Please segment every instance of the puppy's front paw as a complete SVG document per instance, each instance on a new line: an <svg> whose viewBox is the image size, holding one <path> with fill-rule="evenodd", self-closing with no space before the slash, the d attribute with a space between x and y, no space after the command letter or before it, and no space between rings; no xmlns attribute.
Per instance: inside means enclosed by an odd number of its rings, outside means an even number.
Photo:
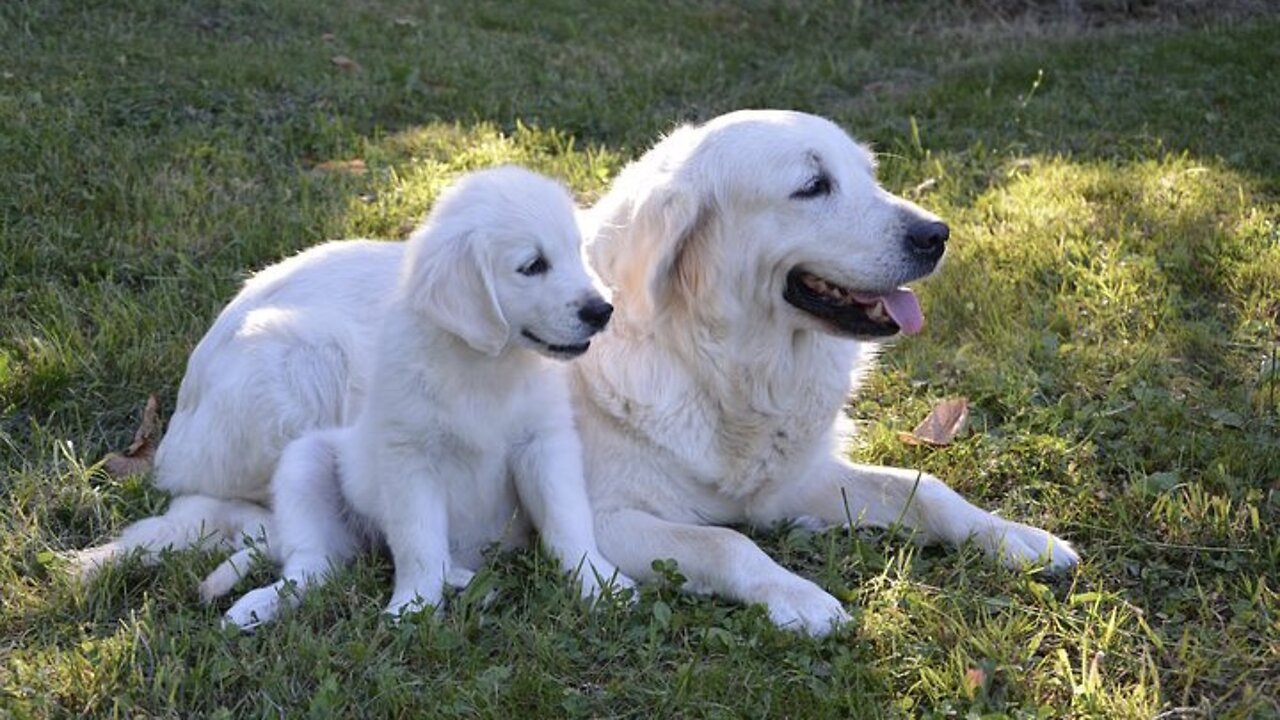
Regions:
<svg viewBox="0 0 1280 720"><path fill-rule="evenodd" d="M783 580L768 582L758 589L758 599L766 604L770 618L779 627L804 633L816 637L822 637L851 619L840 601L809 580L795 576Z"/></svg>
<svg viewBox="0 0 1280 720"><path fill-rule="evenodd" d="M630 578L622 573L611 563L601 557L584 561L576 573L576 577L579 584L581 595L584 599L594 601L608 588L611 595L615 597L621 597L624 593L628 595L634 600L634 593L629 592L635 587L635 582Z"/></svg>
<svg viewBox="0 0 1280 720"><path fill-rule="evenodd" d="M1067 570L1079 562L1079 555L1070 543L1044 530L1016 522L1006 521L994 525L975 537L988 553L999 557L1004 564L1014 569L1036 564L1043 564L1047 570L1055 572Z"/></svg>
<svg viewBox="0 0 1280 720"><path fill-rule="evenodd" d="M415 591L394 594L383 613L394 621L398 621L407 615L421 612L430 611L439 618L443 613L443 598L437 598L433 601L426 599Z"/></svg>
<svg viewBox="0 0 1280 720"><path fill-rule="evenodd" d="M445 575L445 584L448 586L458 590L465 590L475 578L476 573L468 569L457 566L452 566Z"/></svg>

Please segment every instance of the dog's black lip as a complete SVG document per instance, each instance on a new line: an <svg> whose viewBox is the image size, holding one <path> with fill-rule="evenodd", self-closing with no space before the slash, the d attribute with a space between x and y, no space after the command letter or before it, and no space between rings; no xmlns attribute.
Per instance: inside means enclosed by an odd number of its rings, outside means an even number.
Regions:
<svg viewBox="0 0 1280 720"><path fill-rule="evenodd" d="M890 320L879 322L871 320L866 311L866 307L855 302L847 305L835 305L805 286L801 279L805 275L812 275L821 278L820 274L797 267L789 271L783 296L787 302L798 309L823 321L837 334L859 338L881 338L895 335L901 330L895 321Z"/></svg>
<svg viewBox="0 0 1280 720"><path fill-rule="evenodd" d="M590 341L572 345L557 345L546 342L528 330L522 328L521 332L524 337L544 347L550 352L554 354L575 357L584 353L590 348Z"/></svg>

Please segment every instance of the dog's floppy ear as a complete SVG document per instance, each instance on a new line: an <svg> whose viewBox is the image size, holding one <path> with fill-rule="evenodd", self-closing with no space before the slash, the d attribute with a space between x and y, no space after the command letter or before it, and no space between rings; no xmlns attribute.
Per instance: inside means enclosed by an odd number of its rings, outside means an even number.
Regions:
<svg viewBox="0 0 1280 720"><path fill-rule="evenodd" d="M673 182L655 189L637 209L635 219L638 229L652 241L653 254L649 260L648 291L655 308L671 297L694 298L705 284L706 263L696 257L711 223L713 212L710 203L699 197L695 190L680 183Z"/></svg>
<svg viewBox="0 0 1280 720"><path fill-rule="evenodd" d="M705 266L694 258L703 236L708 230L714 214L711 204L693 188L668 175L660 178L651 178L619 213L605 222L609 225L600 231L611 236L592 246L593 260L611 286L621 290L629 310L655 312L673 297L693 297L705 284Z"/></svg>
<svg viewBox="0 0 1280 720"><path fill-rule="evenodd" d="M700 128L688 125L676 129L616 177L611 190L586 216L590 261L600 276L618 295L619 312L640 317L652 314L674 298L693 298L705 286L710 269L706 255L695 257L705 248L704 237L715 230L716 206L711 188L701 188L689 169L702 137Z"/></svg>
<svg viewBox="0 0 1280 720"><path fill-rule="evenodd" d="M455 236L441 237L429 229L425 236L412 238L405 259L407 267L401 281L411 307L447 331L462 338L473 349L491 356L497 356L508 342L509 327L499 304L492 275L492 264L482 251L473 230Z"/></svg>

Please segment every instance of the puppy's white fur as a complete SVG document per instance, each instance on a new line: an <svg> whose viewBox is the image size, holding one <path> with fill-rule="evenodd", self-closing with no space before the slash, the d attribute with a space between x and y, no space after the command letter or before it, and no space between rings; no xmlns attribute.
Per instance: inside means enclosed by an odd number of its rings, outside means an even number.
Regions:
<svg viewBox="0 0 1280 720"><path fill-rule="evenodd" d="M244 628L274 618L282 601L297 601L303 588L321 583L372 539L385 539L395 562L395 587L387 610L394 615L413 605L439 606L446 579L469 579L488 544L521 545L532 523L546 546L571 572L580 568L584 595L593 595L616 570L597 550L582 472L581 453L562 367L543 356L563 359L580 354L603 324L582 311L608 309L584 269L572 200L560 185L528 171L510 167L474 173L444 193L424 226L408 241L398 281L383 309L373 349L368 398L352 426L309 432L287 446L271 483L275 516L274 551L284 561L281 581L246 594L226 613L229 622Z"/></svg>
<svg viewBox="0 0 1280 720"><path fill-rule="evenodd" d="M800 266L850 289L881 293L922 274L902 249L905 224L933 216L877 186L871 155L828 120L793 112L743 111L677 130L625 170L588 217L591 263L612 289L619 312L585 358L570 369L598 538L604 554L626 574L645 579L654 558L675 558L692 589L765 604L778 624L820 635L847 617L839 602L812 582L779 567L746 537L721 525L746 522L766 524L789 518L883 526L899 520L925 540L959 543L969 539L1008 564L1042 561L1061 569L1078 561L1071 545L1042 530L999 518L971 505L936 478L907 470L850 464L839 452L841 410L879 346L833 333L830 326L784 301L787 273ZM355 244L297 257L259 275L224 312L191 359L175 415L157 457L157 484L173 493L223 505L204 517L214 531L246 501L262 501L272 466L287 441L310 428L344 422L364 402L371 367L368 319L378 314L396 264L390 248ZM181 534L170 530L110 545L106 557L133 547L159 548ZM820 169L832 179L832 192L823 198L794 198ZM89 550L87 568L104 557Z"/></svg>

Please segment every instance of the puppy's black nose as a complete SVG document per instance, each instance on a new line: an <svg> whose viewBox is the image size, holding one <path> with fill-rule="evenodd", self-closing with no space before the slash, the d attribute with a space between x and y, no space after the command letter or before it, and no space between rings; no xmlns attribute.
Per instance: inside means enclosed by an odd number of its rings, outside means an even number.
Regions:
<svg viewBox="0 0 1280 720"><path fill-rule="evenodd" d="M938 259L944 252L946 243L949 238L949 229L946 224L936 221L923 221L913 223L907 227L906 236L910 250L917 255L930 259Z"/></svg>
<svg viewBox="0 0 1280 720"><path fill-rule="evenodd" d="M582 322L597 330L603 329L610 319L614 309L612 305L601 299L597 298L589 301L579 310L578 316Z"/></svg>

